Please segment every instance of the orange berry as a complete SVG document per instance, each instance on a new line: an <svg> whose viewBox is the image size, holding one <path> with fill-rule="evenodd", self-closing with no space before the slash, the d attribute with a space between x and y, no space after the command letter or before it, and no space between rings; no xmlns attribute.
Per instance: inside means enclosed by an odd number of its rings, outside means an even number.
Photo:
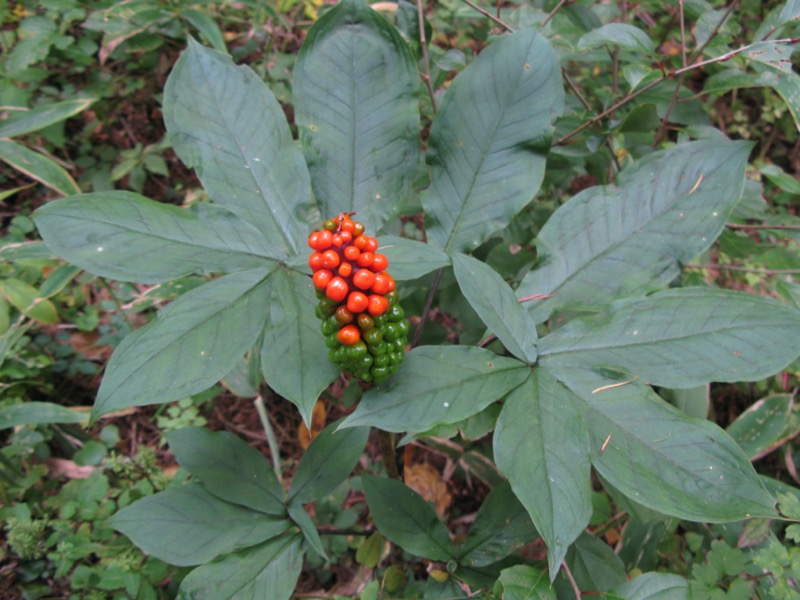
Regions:
<svg viewBox="0 0 800 600"><path fill-rule="evenodd" d="M378 316L382 314L387 310L389 306L389 302L382 296L375 294L368 296L368 311L370 315L374 316Z"/></svg>
<svg viewBox="0 0 800 600"><path fill-rule="evenodd" d="M348 245L348 246L344 248L344 255L346 259L353 261L357 259L360 254L360 250L356 247L352 245Z"/></svg>
<svg viewBox="0 0 800 600"><path fill-rule="evenodd" d="M343 262L338 269L338 273L340 276L345 278L351 275L353 269L352 264L347 262Z"/></svg>
<svg viewBox="0 0 800 600"><path fill-rule="evenodd" d="M347 296L349 289L347 282L342 278L337 276L330 280L325 290L327 297L336 302L341 302Z"/></svg>
<svg viewBox="0 0 800 600"><path fill-rule="evenodd" d="M352 240L352 232L343 231L339 234L340 238L341 236L342 242L346 244L351 242Z"/></svg>
<svg viewBox="0 0 800 600"><path fill-rule="evenodd" d="M372 252L364 251L363 250L357 259L357 264L361 267L367 268L371 266L374 259L374 256Z"/></svg>
<svg viewBox="0 0 800 600"><path fill-rule="evenodd" d="M363 293L358 291L354 291L349 294L347 302L347 308L352 314L360 313L367 309L369 301L367 296Z"/></svg>
<svg viewBox="0 0 800 600"><path fill-rule="evenodd" d="M373 271L377 272L385 270L388 266L388 259L384 254L375 253L371 267Z"/></svg>
<svg viewBox="0 0 800 600"><path fill-rule="evenodd" d="M321 254L322 256L321 262L323 267L330 269L335 269L340 263L340 257L339 253L334 250L328 250Z"/></svg>
<svg viewBox="0 0 800 600"><path fill-rule="evenodd" d="M333 273L327 269L320 269L313 274L312 281L316 288L321 290L325 290L328 285L331 281L333 277Z"/></svg>
<svg viewBox="0 0 800 600"><path fill-rule="evenodd" d="M342 246L343 242L342 238L340 234L334 234L333 233L331 243L332 241L332 246L338 248Z"/></svg>
<svg viewBox="0 0 800 600"><path fill-rule="evenodd" d="M316 271L323 267L322 260L322 254L318 252L315 252L310 255L308 263L309 267L314 271Z"/></svg>
<svg viewBox="0 0 800 600"><path fill-rule="evenodd" d="M367 242L365 248L368 252L372 252L374 253L378 248L378 243L375 237L367 237Z"/></svg>
<svg viewBox="0 0 800 600"><path fill-rule="evenodd" d="M368 237L364 235L358 235L353 241L353 245L357 247L360 250L364 250L368 242Z"/></svg>
<svg viewBox="0 0 800 600"><path fill-rule="evenodd" d="M346 325L341 328L337 334L337 337L340 342L345 345L350 346L354 345L359 342L361 337L360 330L354 325Z"/></svg>
<svg viewBox="0 0 800 600"><path fill-rule="evenodd" d="M333 235L330 231L324 230L317 232L316 243L314 249L321 252L331 247L333 238ZM314 234L311 235L314 237Z"/></svg>
<svg viewBox="0 0 800 600"><path fill-rule="evenodd" d="M395 289L395 283L392 277L387 273L377 273L375 276L374 282L371 288L375 294L385 295Z"/></svg>
<svg viewBox="0 0 800 600"><path fill-rule="evenodd" d="M364 233L365 229L365 228L363 224L359 222L355 222L354 224L354 228L353 235L356 237L360 236Z"/></svg>
<svg viewBox="0 0 800 600"><path fill-rule="evenodd" d="M353 279L353 284L357 287L363 290L368 290L373 287L376 275L368 269L362 268L355 272Z"/></svg>
<svg viewBox="0 0 800 600"><path fill-rule="evenodd" d="M355 231L355 224L348 215L342 222L340 227L343 232L347 232L351 234Z"/></svg>

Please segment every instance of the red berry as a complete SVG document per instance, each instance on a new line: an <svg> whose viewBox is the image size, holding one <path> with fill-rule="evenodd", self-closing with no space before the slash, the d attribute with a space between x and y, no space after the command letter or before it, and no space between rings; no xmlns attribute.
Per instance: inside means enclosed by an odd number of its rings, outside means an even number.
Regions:
<svg viewBox="0 0 800 600"><path fill-rule="evenodd" d="M350 276L353 268L351 263L345 262L339 266L338 273L340 276L345 278Z"/></svg>
<svg viewBox="0 0 800 600"><path fill-rule="evenodd" d="M376 275L368 269L362 268L355 272L353 279L353 284L358 288L364 290L368 290L373 287Z"/></svg>
<svg viewBox="0 0 800 600"><path fill-rule="evenodd" d="M327 269L320 269L313 274L312 281L316 288L321 290L325 290L328 285L331 281L333 277L333 273Z"/></svg>
<svg viewBox="0 0 800 600"><path fill-rule="evenodd" d="M357 259L360 254L360 250L356 247L352 245L349 245L344 248L344 255L346 259L353 261Z"/></svg>
<svg viewBox="0 0 800 600"><path fill-rule="evenodd" d="M372 252L374 253L378 248L378 243L375 237L367 237L367 240L365 248L368 252Z"/></svg>
<svg viewBox="0 0 800 600"><path fill-rule="evenodd" d="M328 250L321 254L323 255L321 261L323 267L330 269L335 269L340 263L340 257L338 253L334 250Z"/></svg>
<svg viewBox="0 0 800 600"><path fill-rule="evenodd" d="M368 237L364 235L358 235L353 241L353 245L356 246L359 250L363 251L368 243Z"/></svg>
<svg viewBox="0 0 800 600"><path fill-rule="evenodd" d="M374 256L372 252L364 251L359 256L356 262L361 267L367 268L371 266L374 259Z"/></svg>
<svg viewBox="0 0 800 600"><path fill-rule="evenodd" d="M370 315L374 316L378 316L382 314L387 310L389 306L389 302L384 297L379 295L374 294L369 296L368 301L368 311Z"/></svg>
<svg viewBox="0 0 800 600"><path fill-rule="evenodd" d="M388 266L388 259L384 254L375 253L371 267L373 271L377 272L385 270Z"/></svg>
<svg viewBox="0 0 800 600"><path fill-rule="evenodd" d="M375 294L384 295L394 290L395 288L395 283L392 277L387 273L379 273L375 275L374 282L371 289Z"/></svg>
<svg viewBox="0 0 800 600"><path fill-rule="evenodd" d="M359 342L361 337L360 330L354 325L346 325L341 328L337 334L337 337L340 342L345 345L350 346L354 345Z"/></svg>
<svg viewBox="0 0 800 600"><path fill-rule="evenodd" d="M354 291L349 294L347 302L347 309L354 314L360 313L366 310L369 302L367 296L363 293L358 291Z"/></svg>
<svg viewBox="0 0 800 600"><path fill-rule="evenodd" d="M314 271L316 271L323 267L322 260L322 254L318 252L315 252L310 255L308 263L309 267Z"/></svg>
<svg viewBox="0 0 800 600"><path fill-rule="evenodd" d="M347 296L349 289L347 282L342 278L337 276L330 280L326 289L326 294L328 298L337 302L341 302Z"/></svg>

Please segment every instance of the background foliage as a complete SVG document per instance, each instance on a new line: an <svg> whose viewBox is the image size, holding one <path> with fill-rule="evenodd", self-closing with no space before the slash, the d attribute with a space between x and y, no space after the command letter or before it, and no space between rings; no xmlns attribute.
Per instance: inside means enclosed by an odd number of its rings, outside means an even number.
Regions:
<svg viewBox="0 0 800 600"><path fill-rule="evenodd" d="M795 460L798 312L798 77L792 55L800 14L796 3L533 3L478 7L453 1L418 8L406 2L378 4L387 20L353 0L334 8L308 2L257 3L137 2L0 2L2 58L0 145L3 219L0 277L0 421L6 443L0 456L4 587L26 597L247 597L290 597L293 592L358 597L576 596L597 591L612 597L796 597L799 572L795 518L800 517ZM336 376L319 334L305 267L305 236L327 216L352 209L380 238L419 334L401 372L384 386L368 389ZM391 437L368 428L405 434L394 461ZM406 483L391 479L399 463Z"/></svg>

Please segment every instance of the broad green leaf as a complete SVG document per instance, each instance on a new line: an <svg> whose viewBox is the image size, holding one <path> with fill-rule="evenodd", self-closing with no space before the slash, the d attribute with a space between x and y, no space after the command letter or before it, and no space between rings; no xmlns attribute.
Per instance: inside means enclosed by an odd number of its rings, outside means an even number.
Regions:
<svg viewBox="0 0 800 600"><path fill-rule="evenodd" d="M778 83L773 86L776 92L782 97L794 120L797 129L800 130L800 75L793 73L781 73Z"/></svg>
<svg viewBox="0 0 800 600"><path fill-rule="evenodd" d="M12 262L16 261L33 259L35 260L56 258L55 254L41 241L25 241L27 242L13 243L0 247L0 260Z"/></svg>
<svg viewBox="0 0 800 600"><path fill-rule="evenodd" d="M413 490L400 481L386 478L362 474L361 479L371 515L378 529L384 537L411 554L432 560L447 561L455 558L448 531L443 523L439 520L431 506Z"/></svg>
<svg viewBox="0 0 800 600"><path fill-rule="evenodd" d="M117 409L178 400L206 389L221 379L256 341L262 330L270 297L268 272L263 270L248 270L227 275L192 290L173 302L164 309L157 320L127 336L112 355L100 388L93 412L93 419Z"/></svg>
<svg viewBox="0 0 800 600"><path fill-rule="evenodd" d="M463 547L458 549L460 566L483 567L501 560L517 549L532 542L539 536L525 508L515 496L509 483L505 481L497 486L487 495L476 516Z"/></svg>
<svg viewBox="0 0 800 600"><path fill-rule="evenodd" d="M368 427L360 427L337 431L338 422L329 425L317 435L306 450L293 477L289 493L289 500L295 503L306 503L321 499L330 494L343 482L352 471L362 454L370 431Z"/></svg>
<svg viewBox="0 0 800 600"><path fill-rule="evenodd" d="M732 67L719 72L711 76L704 82L703 89L704 93L724 93L734 89L756 87L771 87L778 83L780 77L777 73L771 72L766 72L758 74L753 74L736 67Z"/></svg>
<svg viewBox="0 0 800 600"><path fill-rule="evenodd" d="M613 588L609 593L609 598L619 598L627 600L689 600L690 596L689 584L686 579L677 574L669 573L651 572L640 575Z"/></svg>
<svg viewBox="0 0 800 600"><path fill-rule="evenodd" d="M758 62L783 73L791 74L793 72L792 59L791 61L792 50L787 44L774 41L765 41L751 45L746 51L740 53L745 57Z"/></svg>
<svg viewBox="0 0 800 600"><path fill-rule="evenodd" d="M214 432L198 427L187 427L167 433L167 441L179 464L200 481L206 490L223 500L274 516L285 516L284 494L275 474L267 460L260 452L236 436L226 432Z"/></svg>
<svg viewBox="0 0 800 600"><path fill-rule="evenodd" d="M496 271L486 264L475 258L461 254L453 254L452 258L454 271L459 287L470 304L482 320L514 356L530 364L536 362L536 326L529 314L519 303L510 287Z"/></svg>
<svg viewBox="0 0 800 600"><path fill-rule="evenodd" d="M301 536L294 534L287 534L269 540L262 544L237 553L227 555L213 562L196 568L185 577L181 584L178 596L179 600L213 600L224 599L249 600L289 600L294 592L303 563L302 540Z"/></svg>
<svg viewBox="0 0 800 600"><path fill-rule="evenodd" d="M532 200L542 181L555 118L562 112L564 95L558 61L548 40L530 28L505 36L484 49L475 61L454 79L449 87L431 128L427 160L431 165L431 185L423 194L421 200L430 221L427 231L428 241L449 253L469 251L510 222L513 216Z"/></svg>
<svg viewBox="0 0 800 600"><path fill-rule="evenodd" d="M180 16L187 21L198 30L208 43L216 50L225 53L227 49L223 35L216 23L207 13L197 9L189 8L180 12Z"/></svg>
<svg viewBox="0 0 800 600"><path fill-rule="evenodd" d="M652 153L619 175L616 186L590 188L572 198L556 210L542 229L537 239L540 263L521 283L517 293L520 298L537 295L552 296L526 304L537 323L546 320L554 310L567 308L595 310L620 297L637 295L663 287L679 275L679 263L689 261L709 247L722 230L728 216L742 193L745 167L751 145L746 142L703 141L682 144L671 149Z"/></svg>
<svg viewBox="0 0 800 600"><path fill-rule="evenodd" d="M322 391L338 376L339 371L328 358L328 350L320 330L320 322L314 315L314 307L318 301L309 277L293 271L287 271L281 268L271 278L271 293L263 309L268 315L261 353L261 366L268 386L297 406L305 423L310 426L313 408Z"/></svg>
<svg viewBox="0 0 800 600"><path fill-rule="evenodd" d="M800 182L792 175L788 173L776 165L771 164L760 167L759 171L763 175L772 183L781 189L794 195L800 195Z"/></svg>
<svg viewBox="0 0 800 600"><path fill-rule="evenodd" d="M329 561L330 559L326 553L319 534L313 521L302 505L291 503L287 507L289 516L292 520L294 524L298 526L305 539L308 546L312 549L324 560Z"/></svg>
<svg viewBox="0 0 800 600"><path fill-rule="evenodd" d="M41 323L54 324L60 321L56 307L51 301L41 297L39 291L27 283L19 279L10 278L0 279L0 296L26 316Z"/></svg>
<svg viewBox="0 0 800 600"><path fill-rule="evenodd" d="M394 279L400 281L415 279L435 270L450 265L450 257L432 245L393 236L383 236L378 239L380 243L379 251L387 257L390 265L389 269Z"/></svg>
<svg viewBox="0 0 800 600"><path fill-rule="evenodd" d="M745 454L726 433L710 421L690 417L663 401L647 386L638 380L632 381L613 373L572 369L557 374L560 380L583 400L584 419L589 426L592 463L600 475L634 501L659 512L684 519L708 522L723 522L743 519L750 516L775 516L774 501L764 488Z"/></svg>
<svg viewBox="0 0 800 600"><path fill-rule="evenodd" d="M791 416L793 405L793 396L789 394L776 394L759 400L742 413L730 424L726 430L748 456L753 460L760 458L766 454L788 435L793 435L796 427L792 428Z"/></svg>
<svg viewBox="0 0 800 600"><path fill-rule="evenodd" d="M597 48L609 44L634 53L652 56L656 53L653 43L649 36L639 28L625 23L610 23L585 34L578 40L577 49L582 51Z"/></svg>
<svg viewBox="0 0 800 600"><path fill-rule="evenodd" d="M502 570L495 591L499 591L502 595L503 600L556 600L556 591L552 588L545 572L527 565L517 565Z"/></svg>
<svg viewBox="0 0 800 600"><path fill-rule="evenodd" d="M5 139L0 139L0 160L8 163L11 167L64 196L80 193L80 188L66 170L50 158L13 141Z"/></svg>
<svg viewBox="0 0 800 600"><path fill-rule="evenodd" d="M529 374L529 368L515 359L500 357L482 348L462 346L423 346L411 350L396 374L386 383L372 388L364 395L355 412L345 419L341 427L370 425L394 432L421 432L443 423L455 423L477 413L521 384Z"/></svg>
<svg viewBox="0 0 800 600"><path fill-rule="evenodd" d="M198 204L187 210L153 201L132 192L110 191L75 196L49 203L35 212L34 219L42 236L50 248L62 257L92 273L117 280L156 283L173 280L189 274L239 270L261 266L269 267L271 260L281 256L257 230L227 210L216 206Z"/></svg>
<svg viewBox="0 0 800 600"><path fill-rule="evenodd" d="M493 440L495 463L508 479L515 494L526 508L547 546L550 580L554 579L570 545L583 531L589 523L592 514L589 439L585 423L577 405L580 401L545 370L537 368L532 376L507 397L498 421Z"/></svg>
<svg viewBox="0 0 800 600"><path fill-rule="evenodd" d="M567 562L580 589L603 592L626 581L626 575L623 563L609 546L591 535L584 533L576 541L570 549L567 555Z"/></svg>
<svg viewBox="0 0 800 600"><path fill-rule="evenodd" d="M787 0L781 10L778 20L781 24L800 19L800 0Z"/></svg>
<svg viewBox="0 0 800 600"><path fill-rule="evenodd" d="M756 381L774 374L800 354L800 311L765 297L719 289L683 288L663 291L642 299L620 301L611 305L608 311L594 317L573 321L539 341L540 364L553 367L620 368L645 381L662 387L685 388L712 382Z"/></svg>
<svg viewBox="0 0 800 600"><path fill-rule="evenodd" d="M418 93L420 86L416 64L410 49L397 30L362 0L342 0L338 5L323 15L311 29L300 51L294 73L295 115L314 191L324 218L330 218L342 212L355 211L368 230L378 231L386 219L394 215L406 200L417 172L419 159L419 130Z"/></svg>
<svg viewBox="0 0 800 600"><path fill-rule="evenodd" d="M304 248L309 229L308 223L317 220L311 197L309 177L301 154L294 143L282 109L265 83L248 67L236 67L228 56L206 48L191 39L189 45L173 69L164 91L164 116L170 139L178 154L187 166L195 168L204 187L214 201L224 206L257 229L272 246L287 254L299 252Z"/></svg>
<svg viewBox="0 0 800 600"><path fill-rule="evenodd" d="M211 494L201 484L191 483L183 486L169 488L162 492L144 498L117 512L109 521L110 525L127 536L142 550L168 563L179 566L201 565L223 554L254 545L276 536L289 529L290 525L288 520L268 516L224 501Z"/></svg>
<svg viewBox="0 0 800 600"><path fill-rule="evenodd" d="M659 395L671 404L690 416L700 418L705 418L708 416L710 404L710 384L703 385L682 389L660 388Z"/></svg>
<svg viewBox="0 0 800 600"><path fill-rule="evenodd" d="M92 98L79 99L63 101L37 107L30 110L11 111L9 116L0 125L0 138L12 137L36 131L70 117L83 111L96 100Z"/></svg>
<svg viewBox="0 0 800 600"><path fill-rule="evenodd" d="M68 408L57 404L45 402L27 402L20 404L0 408L0 430L25 425L31 425L57 423L78 423L87 424L89 419L89 410L82 407L75 409Z"/></svg>

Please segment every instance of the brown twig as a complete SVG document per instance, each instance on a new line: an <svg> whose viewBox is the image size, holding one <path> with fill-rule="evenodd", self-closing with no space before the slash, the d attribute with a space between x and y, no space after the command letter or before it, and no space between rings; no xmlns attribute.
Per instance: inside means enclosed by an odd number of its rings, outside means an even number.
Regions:
<svg viewBox="0 0 800 600"><path fill-rule="evenodd" d="M575 594L577 600L581 600L582 596L582 593L569 568L565 561L561 566L565 573L572 587Z"/></svg>
<svg viewBox="0 0 800 600"><path fill-rule="evenodd" d="M461 0L469 6L491 20L505 29L510 32L514 33L514 28L506 23L501 19L482 8L478 6L469 0Z"/></svg>
<svg viewBox="0 0 800 600"><path fill-rule="evenodd" d="M554 8L541 23L541 27L544 27L555 15L562 7L568 3L568 0L560 0Z"/></svg>
<svg viewBox="0 0 800 600"><path fill-rule="evenodd" d="M725 226L732 229L751 230L768 230L772 229L781 230L800 230L800 225L777 225L755 224L751 225L745 224L735 224L729 223Z"/></svg>
<svg viewBox="0 0 800 600"><path fill-rule="evenodd" d="M424 15L422 4L422 0L417 0L418 22L421 48L423 56L423 64L424 72L419 74L425 84L429 94L431 101L433 113L435 114L437 110L430 69L430 63L425 32Z"/></svg>
<svg viewBox="0 0 800 600"><path fill-rule="evenodd" d="M708 264L687 264L682 266L687 269L693 269L700 270L704 269L713 270L728 270L742 272L770 275L793 274L800 274L800 269L764 269L743 267L732 265Z"/></svg>

